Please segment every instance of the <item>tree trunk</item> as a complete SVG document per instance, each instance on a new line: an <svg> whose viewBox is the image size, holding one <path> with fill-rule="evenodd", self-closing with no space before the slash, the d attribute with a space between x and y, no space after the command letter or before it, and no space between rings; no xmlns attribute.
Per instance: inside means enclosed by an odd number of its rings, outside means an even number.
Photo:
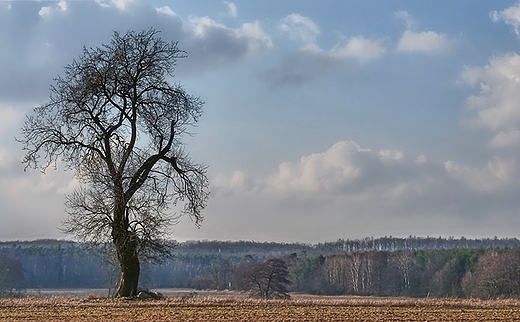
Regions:
<svg viewBox="0 0 520 322"><path fill-rule="evenodd" d="M119 198L115 198L114 221L112 228L112 240L116 249L117 257L121 271L121 274L115 297L133 297L137 295L137 286L139 282L139 258L137 255L137 250L139 242L136 234L129 230L129 226L124 199L121 195L118 195Z"/></svg>
<svg viewBox="0 0 520 322"><path fill-rule="evenodd" d="M138 252L138 247L139 241L137 235L133 232L129 230L129 224L126 209L126 203L122 193L122 189L117 189L115 195L114 221L112 228L112 238L116 251L121 273L118 287L114 297L133 297L137 295L137 289L140 271Z"/></svg>
<svg viewBox="0 0 520 322"><path fill-rule="evenodd" d="M137 254L137 237L131 232L127 231L122 235L125 235L122 241L116 243L116 249L120 267L121 273L118 287L114 297L133 297L137 295L137 289L140 271L140 266Z"/></svg>

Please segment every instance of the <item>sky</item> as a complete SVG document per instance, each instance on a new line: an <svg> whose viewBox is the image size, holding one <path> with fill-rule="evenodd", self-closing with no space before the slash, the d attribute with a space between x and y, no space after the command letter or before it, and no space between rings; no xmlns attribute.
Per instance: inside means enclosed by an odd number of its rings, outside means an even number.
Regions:
<svg viewBox="0 0 520 322"><path fill-rule="evenodd" d="M178 62L174 79L190 93L205 100L204 113L191 137L185 138L186 147L194 161L207 165L211 194L200 229L186 216L170 230L173 240L244 240L315 243L341 239L389 236L520 237L520 1L365 0L361 1L328 0L244 1L193 0L187 1L102 0L96 1L0 1L0 240L19 240L43 238L71 238L58 230L65 217L64 196L78 186L73 173L62 168L45 172L24 169L22 145L15 140L28 113L48 100L54 77L63 74L63 68L82 53L82 47L97 47L109 42L114 31L157 29L166 41L176 41L189 55Z"/></svg>

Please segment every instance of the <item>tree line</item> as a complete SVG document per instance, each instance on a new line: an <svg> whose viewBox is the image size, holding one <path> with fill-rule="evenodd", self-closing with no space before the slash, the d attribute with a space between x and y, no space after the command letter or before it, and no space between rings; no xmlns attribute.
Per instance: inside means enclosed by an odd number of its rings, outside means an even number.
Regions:
<svg viewBox="0 0 520 322"><path fill-rule="evenodd" d="M161 262L144 262L141 269L141 286L145 288L184 288L245 291L260 297L287 297L290 292L329 295L355 295L433 297L470 297L487 298L520 296L520 241L516 239L487 239L477 240L409 237L403 238L384 237L379 239L345 240L314 245L302 244L204 241L177 243L174 256ZM87 244L67 241L43 240L28 242L0 242L0 293L7 296L25 288L37 289L54 288L99 288L114 289L117 285L119 270L116 262L104 249L91 247Z"/></svg>

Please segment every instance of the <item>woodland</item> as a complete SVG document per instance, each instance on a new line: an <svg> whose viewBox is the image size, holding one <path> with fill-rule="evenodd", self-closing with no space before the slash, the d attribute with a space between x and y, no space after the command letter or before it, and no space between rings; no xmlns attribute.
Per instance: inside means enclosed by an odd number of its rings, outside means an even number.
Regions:
<svg viewBox="0 0 520 322"><path fill-rule="evenodd" d="M319 244L275 243L244 241L190 241L181 243L171 242L175 245L171 256L160 261L144 261L141 268L140 287L144 289L173 288L188 288L198 290L229 290L247 292L257 297L268 298L284 298L296 293L327 295L344 295L477 298L488 298L520 297L520 239L481 239L417 237L405 238L388 237L353 240L342 240ZM0 242L0 293L5 296L22 295L26 289L51 289L91 288L106 289L108 293L113 292L117 286L119 273L116 259L107 252L107 247L92 246L88 244L61 240L38 240Z"/></svg>

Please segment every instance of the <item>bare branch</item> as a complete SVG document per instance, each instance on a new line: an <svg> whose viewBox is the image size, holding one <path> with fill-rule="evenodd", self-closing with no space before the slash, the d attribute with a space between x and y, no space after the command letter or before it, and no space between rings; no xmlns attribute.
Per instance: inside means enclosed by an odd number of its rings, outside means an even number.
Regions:
<svg viewBox="0 0 520 322"><path fill-rule="evenodd" d="M97 48L84 48L81 56L65 67L64 75L56 78L48 102L36 108L23 125L21 142L26 153L23 160L26 167L40 167L43 172L50 166L64 165L68 169L73 169L81 187L66 197L68 217L63 224L63 231L83 241L114 244L123 274L140 270L136 256L149 258L169 253L169 247L164 247L164 241L169 235L169 228L176 223L182 214L188 214L199 226L203 218L202 213L209 196L206 166L194 163L183 150L183 136L189 135L188 129L195 125L202 113L203 102L197 97L191 96L179 84L169 84L167 77L172 76L178 59L186 57L186 53L178 48L176 42L166 42L158 36L158 31L151 29L139 33L131 31L123 35L115 32L110 43ZM132 294L136 277L129 274L132 285L125 285L118 294ZM181 202L185 208L178 213L172 210Z"/></svg>

